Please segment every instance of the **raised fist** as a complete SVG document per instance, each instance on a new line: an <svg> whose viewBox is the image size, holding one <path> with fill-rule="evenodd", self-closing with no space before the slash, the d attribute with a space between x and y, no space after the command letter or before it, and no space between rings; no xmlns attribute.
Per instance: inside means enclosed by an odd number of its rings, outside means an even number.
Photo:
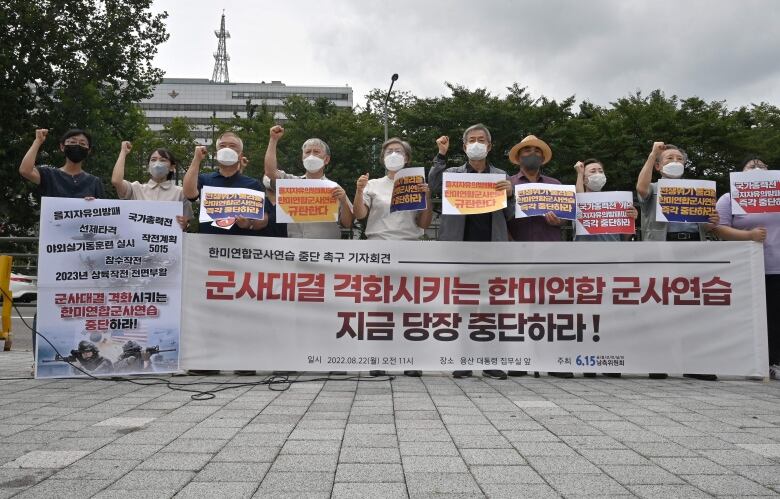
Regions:
<svg viewBox="0 0 780 499"><path fill-rule="evenodd" d="M367 173L358 178L356 185L358 191L362 191L367 185L369 178L369 174Z"/></svg>
<svg viewBox="0 0 780 499"><path fill-rule="evenodd" d="M199 160L197 161L202 161L206 158L208 154L208 150L206 146L197 146L195 149L194 155L194 159Z"/></svg>
<svg viewBox="0 0 780 499"><path fill-rule="evenodd" d="M128 154L131 152L132 148L132 143L128 141L122 141L121 146L121 148L120 152L124 154Z"/></svg>
<svg viewBox="0 0 780 499"><path fill-rule="evenodd" d="M277 141L281 139L284 134L284 128L280 125L276 125L270 128L270 136L271 140L273 140Z"/></svg>
<svg viewBox="0 0 780 499"><path fill-rule="evenodd" d="M436 141L436 143L438 147L439 153L443 155L446 155L449 145L449 138L446 136L440 136Z"/></svg>
<svg viewBox="0 0 780 499"><path fill-rule="evenodd" d="M35 140L38 144L42 144L45 141L49 131L48 129L36 129L35 134Z"/></svg>

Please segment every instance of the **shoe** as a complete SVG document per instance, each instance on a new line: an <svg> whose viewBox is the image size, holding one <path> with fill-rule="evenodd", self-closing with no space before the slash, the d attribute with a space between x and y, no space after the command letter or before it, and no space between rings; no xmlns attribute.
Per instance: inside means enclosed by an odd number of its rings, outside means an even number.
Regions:
<svg viewBox="0 0 780 499"><path fill-rule="evenodd" d="M237 376L253 376L257 374L257 372L253 370L234 370L233 373Z"/></svg>
<svg viewBox="0 0 780 499"><path fill-rule="evenodd" d="M507 373L501 370L483 370L483 376L484 376L496 379L503 380L507 379Z"/></svg>
<svg viewBox="0 0 780 499"><path fill-rule="evenodd" d="M548 372L548 375L551 376L555 377L568 379L569 378L573 378L574 376L572 372Z"/></svg>
<svg viewBox="0 0 780 499"><path fill-rule="evenodd" d="M647 376L651 379L658 380L665 379L669 378L667 373L651 373Z"/></svg>
<svg viewBox="0 0 780 499"><path fill-rule="evenodd" d="M683 374L684 377L708 381L717 381L717 376L713 374Z"/></svg>
<svg viewBox="0 0 780 499"><path fill-rule="evenodd" d="M421 377L422 375L422 371L420 370L405 370L404 373L405 376L414 377Z"/></svg>
<svg viewBox="0 0 780 499"><path fill-rule="evenodd" d="M589 372L585 372L587 373L583 373L583 377L589 378L593 378L597 377L597 374L595 373Z"/></svg>
<svg viewBox="0 0 780 499"><path fill-rule="evenodd" d="M386 375L386 371L384 370L371 370L370 372L369 370L369 375L373 377L384 376Z"/></svg>
<svg viewBox="0 0 780 499"><path fill-rule="evenodd" d="M453 371L453 376L454 378L458 378L471 377L473 373L471 370L455 370L457 371Z"/></svg>
<svg viewBox="0 0 780 499"><path fill-rule="evenodd" d="M277 376L283 376L294 375L298 373L297 371L276 370L272 371L272 375Z"/></svg>
<svg viewBox="0 0 780 499"><path fill-rule="evenodd" d="M774 364L773 364L769 366L769 375L770 379L774 379L775 380L780 379L780 365Z"/></svg>
<svg viewBox="0 0 780 499"><path fill-rule="evenodd" d="M219 375L221 371L217 370L189 370L188 369L187 374L191 375L200 376Z"/></svg>
<svg viewBox="0 0 780 499"><path fill-rule="evenodd" d="M619 378L622 376L621 373L603 373L604 376L612 378Z"/></svg>
<svg viewBox="0 0 780 499"><path fill-rule="evenodd" d="M528 375L528 371L521 371L509 370L507 374L511 377L519 377L526 376Z"/></svg>
<svg viewBox="0 0 780 499"><path fill-rule="evenodd" d="M348 374L347 371L331 371L330 370L329 375L346 375Z"/></svg>

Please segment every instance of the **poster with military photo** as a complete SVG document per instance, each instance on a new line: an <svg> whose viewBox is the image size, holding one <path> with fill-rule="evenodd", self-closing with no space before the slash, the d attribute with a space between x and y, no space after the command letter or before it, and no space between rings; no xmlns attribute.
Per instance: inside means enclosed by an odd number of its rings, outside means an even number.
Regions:
<svg viewBox="0 0 780 499"><path fill-rule="evenodd" d="M38 283L36 358L36 378L100 376L174 372L179 370L181 301L182 231L176 217L182 215L183 204L176 202L66 199L43 197L41 206Z"/></svg>

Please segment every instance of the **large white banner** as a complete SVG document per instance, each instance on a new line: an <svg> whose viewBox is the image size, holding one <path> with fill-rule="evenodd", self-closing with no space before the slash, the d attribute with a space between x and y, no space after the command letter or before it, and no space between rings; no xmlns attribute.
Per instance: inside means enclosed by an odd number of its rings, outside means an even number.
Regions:
<svg viewBox="0 0 780 499"><path fill-rule="evenodd" d="M743 242L543 243L501 243L309 240L186 234L185 261L182 365L192 369L329 370L410 369L434 370L493 369L643 373L656 372L767 376L767 347L762 245Z"/></svg>
<svg viewBox="0 0 780 499"><path fill-rule="evenodd" d="M178 371L181 300L182 231L175 217L182 214L182 202L172 202L64 199L43 197L41 210L38 275L37 328L54 346L56 350L43 338L37 337L36 377L85 376L70 366L69 362L94 375L153 373Z"/></svg>

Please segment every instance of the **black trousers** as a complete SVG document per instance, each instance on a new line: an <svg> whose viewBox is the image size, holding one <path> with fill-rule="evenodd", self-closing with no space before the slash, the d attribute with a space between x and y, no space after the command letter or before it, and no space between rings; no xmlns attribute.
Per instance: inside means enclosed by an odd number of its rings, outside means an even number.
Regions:
<svg viewBox="0 0 780 499"><path fill-rule="evenodd" d="M765 275L766 291L767 325L768 342L769 362L774 365L780 365L780 274L769 274Z"/></svg>

